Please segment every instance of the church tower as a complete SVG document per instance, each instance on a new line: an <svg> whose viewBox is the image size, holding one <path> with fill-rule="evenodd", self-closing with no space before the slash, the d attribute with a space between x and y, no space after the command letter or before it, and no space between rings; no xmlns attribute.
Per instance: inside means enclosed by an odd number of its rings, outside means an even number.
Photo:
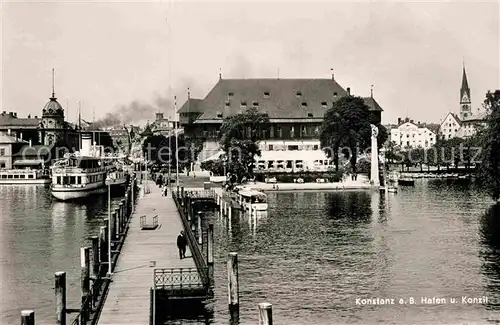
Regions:
<svg viewBox="0 0 500 325"><path fill-rule="evenodd" d="M42 110L42 114L41 127L43 131L43 134L41 138L42 143L47 146L53 145L63 138L64 134L64 110L57 100L55 96L54 85L54 70L52 70L53 75L52 90L52 96Z"/></svg>
<svg viewBox="0 0 500 325"><path fill-rule="evenodd" d="M462 85L460 91L460 119L463 120L471 117L472 115L470 90L468 84L467 77L465 69L465 64L463 67Z"/></svg>

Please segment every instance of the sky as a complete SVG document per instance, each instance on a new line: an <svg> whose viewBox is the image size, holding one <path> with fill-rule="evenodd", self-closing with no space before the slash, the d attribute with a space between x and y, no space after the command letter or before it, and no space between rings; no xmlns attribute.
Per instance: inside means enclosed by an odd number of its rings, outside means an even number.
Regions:
<svg viewBox="0 0 500 325"><path fill-rule="evenodd" d="M218 2L156 1L90 1L26 2L4 0L1 4L1 111L17 111L19 116L39 115L51 94L53 67L55 71L55 92L70 121L77 120L79 101L83 120L97 120L116 113L124 120L137 119L154 119L153 112L163 111L167 117L174 115L170 99L177 95L177 109L186 101L188 86L192 97L203 98L217 82L220 73L226 78L331 78L331 68L338 83L358 96L369 96L372 84L375 98L384 109L383 123L395 123L398 117L410 117L416 121L439 122L450 111L458 113L463 61L465 62L474 110L480 109L487 90L500 89L500 7L498 1L480 2L376 2L306 2L222 1Z"/></svg>

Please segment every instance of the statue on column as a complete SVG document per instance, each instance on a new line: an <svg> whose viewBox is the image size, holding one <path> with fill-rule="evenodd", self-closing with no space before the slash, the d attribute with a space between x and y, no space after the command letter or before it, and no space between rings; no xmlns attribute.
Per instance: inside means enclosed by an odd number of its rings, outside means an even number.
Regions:
<svg viewBox="0 0 500 325"><path fill-rule="evenodd" d="M372 137L373 138L377 138L379 130L378 131L378 127L372 124L371 123Z"/></svg>

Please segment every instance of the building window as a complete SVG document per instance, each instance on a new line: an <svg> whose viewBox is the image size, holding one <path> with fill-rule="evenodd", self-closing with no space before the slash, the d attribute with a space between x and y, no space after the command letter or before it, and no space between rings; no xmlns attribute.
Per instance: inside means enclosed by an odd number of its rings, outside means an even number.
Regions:
<svg viewBox="0 0 500 325"><path fill-rule="evenodd" d="M298 145L289 145L288 148L289 151L298 151L299 149Z"/></svg>
<svg viewBox="0 0 500 325"><path fill-rule="evenodd" d="M230 101L226 101L225 104L225 106L230 106Z"/></svg>
<svg viewBox="0 0 500 325"><path fill-rule="evenodd" d="M270 138L274 138L275 134L274 136L274 126L271 125L270 128Z"/></svg>
<svg viewBox="0 0 500 325"><path fill-rule="evenodd" d="M294 131L294 126L291 126L290 133L290 137L293 138L294 137L295 129Z"/></svg>
<svg viewBox="0 0 500 325"><path fill-rule="evenodd" d="M218 112L217 115L218 118L222 118L223 116L224 115L220 112Z"/></svg>
<svg viewBox="0 0 500 325"><path fill-rule="evenodd" d="M313 150L318 150L319 148L319 146L318 145L314 145L313 148Z"/></svg>
<svg viewBox="0 0 500 325"><path fill-rule="evenodd" d="M299 91L297 91L296 94L297 97L301 97L302 95L303 94Z"/></svg>
<svg viewBox="0 0 500 325"><path fill-rule="evenodd" d="M307 129L305 125L304 124L301 128L301 136L307 136Z"/></svg>
<svg viewBox="0 0 500 325"><path fill-rule="evenodd" d="M325 107L327 106L327 102L321 102L321 104L324 108Z"/></svg>
<svg viewBox="0 0 500 325"><path fill-rule="evenodd" d="M334 92L334 96L337 96L339 94L336 92Z"/></svg>
<svg viewBox="0 0 500 325"><path fill-rule="evenodd" d="M5 149L0 149L0 156L5 156Z"/></svg>
<svg viewBox="0 0 500 325"><path fill-rule="evenodd" d="M311 118L313 117L313 114L312 113L308 113L308 117Z"/></svg>
<svg viewBox="0 0 500 325"><path fill-rule="evenodd" d="M241 101L241 105L242 107L246 107L247 104L246 101Z"/></svg>
<svg viewBox="0 0 500 325"><path fill-rule="evenodd" d="M283 136L282 131L282 127L280 126L277 127L278 138L282 138Z"/></svg>
<svg viewBox="0 0 500 325"><path fill-rule="evenodd" d="M307 102L302 102L302 104L300 104L304 107L307 107L307 105L308 107Z"/></svg>
<svg viewBox="0 0 500 325"><path fill-rule="evenodd" d="M254 107L258 107L259 105L259 103L255 101L254 100L253 105Z"/></svg>
<svg viewBox="0 0 500 325"><path fill-rule="evenodd" d="M230 98L234 96L234 93L233 92L229 92L228 94L228 98L229 96Z"/></svg>
<svg viewBox="0 0 500 325"><path fill-rule="evenodd" d="M269 98L270 94L269 92L264 92L264 98Z"/></svg>
<svg viewBox="0 0 500 325"><path fill-rule="evenodd" d="M273 149L273 145L269 145L269 149L267 150L272 151L273 151L274 147Z"/></svg>

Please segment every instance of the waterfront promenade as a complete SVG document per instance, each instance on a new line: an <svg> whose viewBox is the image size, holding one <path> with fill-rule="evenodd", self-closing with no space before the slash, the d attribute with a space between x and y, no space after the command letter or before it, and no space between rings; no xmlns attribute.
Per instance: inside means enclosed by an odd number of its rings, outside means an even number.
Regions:
<svg viewBox="0 0 500 325"><path fill-rule="evenodd" d="M126 324L143 325L149 325L150 317L150 289L153 284L153 269L150 265L150 261L156 261L156 268L196 268L188 246L186 256L189 257L180 261L176 244L176 239L183 227L175 204L170 192L167 198L161 195L161 191L152 181L148 181L147 187L151 193L141 195L131 220L128 234L116 265L106 300L98 322L99 325L122 325ZM154 230L141 230L140 217L146 215L147 223L151 224L154 216L158 215L158 228Z"/></svg>

